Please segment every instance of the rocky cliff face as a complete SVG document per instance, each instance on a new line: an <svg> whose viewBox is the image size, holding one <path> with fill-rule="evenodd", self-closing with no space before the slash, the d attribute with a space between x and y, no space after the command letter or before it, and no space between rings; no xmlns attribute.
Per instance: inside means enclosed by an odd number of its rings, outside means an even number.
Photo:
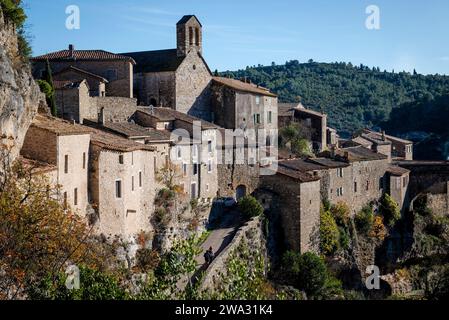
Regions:
<svg viewBox="0 0 449 320"><path fill-rule="evenodd" d="M0 143L5 144L12 147L11 152L12 159L18 155L28 128L39 107L45 106L45 97L40 91L38 86L32 78L31 73L30 66L22 61L18 52L17 37L13 26L6 22L0 8Z"/></svg>

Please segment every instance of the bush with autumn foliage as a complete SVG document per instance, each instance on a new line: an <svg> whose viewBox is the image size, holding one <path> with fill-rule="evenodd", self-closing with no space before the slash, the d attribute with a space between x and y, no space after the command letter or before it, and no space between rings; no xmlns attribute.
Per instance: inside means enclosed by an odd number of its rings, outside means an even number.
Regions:
<svg viewBox="0 0 449 320"><path fill-rule="evenodd" d="M69 210L65 210L58 197L59 189L50 185L45 177L39 174L31 167L26 168L18 161L11 163L9 149L4 145L0 149L0 157L2 164L0 176L0 270L2 274L0 278L0 299L13 299L25 297L28 289L39 283L45 278L54 278L70 264L82 264L93 267L100 268L104 265L102 258L104 254L91 234L89 227L84 223L78 215Z"/></svg>

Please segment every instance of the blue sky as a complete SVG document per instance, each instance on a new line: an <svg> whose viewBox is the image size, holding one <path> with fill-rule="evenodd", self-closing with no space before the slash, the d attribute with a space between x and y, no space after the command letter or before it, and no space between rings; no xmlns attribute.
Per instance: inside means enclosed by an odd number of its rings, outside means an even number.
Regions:
<svg viewBox="0 0 449 320"><path fill-rule="evenodd" d="M33 37L32 44L35 55L63 49L71 42L78 49L102 49L114 52L124 52L176 48L175 23L185 14L195 14L203 24L203 53L212 70L235 70L250 65L281 63L294 59L304 62L310 59L322 62L344 61L398 71L411 71L415 68L421 74L449 74L449 0L429 0L425 1L405 0L317 0L311 1L295 0L228 0L224 1L204 0L24 0L28 17L29 30ZM65 12L67 5L77 5L80 9L80 30L69 30L64 26L67 16ZM365 26L366 15L365 8L370 5L377 5L380 10L380 30L368 30Z"/></svg>

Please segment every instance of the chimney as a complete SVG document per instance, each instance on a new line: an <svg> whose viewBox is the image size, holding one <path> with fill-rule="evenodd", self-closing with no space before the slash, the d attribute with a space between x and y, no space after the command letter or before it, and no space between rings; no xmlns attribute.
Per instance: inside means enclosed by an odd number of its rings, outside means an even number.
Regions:
<svg viewBox="0 0 449 320"><path fill-rule="evenodd" d="M74 45L73 44L69 44L69 47L70 57L73 57L74 55Z"/></svg>
<svg viewBox="0 0 449 320"><path fill-rule="evenodd" d="M382 131L382 141L386 141L385 131Z"/></svg>
<svg viewBox="0 0 449 320"><path fill-rule="evenodd" d="M105 121L104 107L103 106L100 110L100 112L98 116L98 123L102 125L104 125Z"/></svg>

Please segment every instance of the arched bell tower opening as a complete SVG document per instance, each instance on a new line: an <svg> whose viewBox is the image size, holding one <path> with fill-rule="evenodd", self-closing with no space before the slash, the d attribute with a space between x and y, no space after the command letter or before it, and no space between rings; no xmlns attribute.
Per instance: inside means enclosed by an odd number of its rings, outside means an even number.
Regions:
<svg viewBox="0 0 449 320"><path fill-rule="evenodd" d="M202 26L198 19L193 15L186 15L179 20L176 26L177 30L177 56L184 56L192 50L195 50L201 54L202 52Z"/></svg>

